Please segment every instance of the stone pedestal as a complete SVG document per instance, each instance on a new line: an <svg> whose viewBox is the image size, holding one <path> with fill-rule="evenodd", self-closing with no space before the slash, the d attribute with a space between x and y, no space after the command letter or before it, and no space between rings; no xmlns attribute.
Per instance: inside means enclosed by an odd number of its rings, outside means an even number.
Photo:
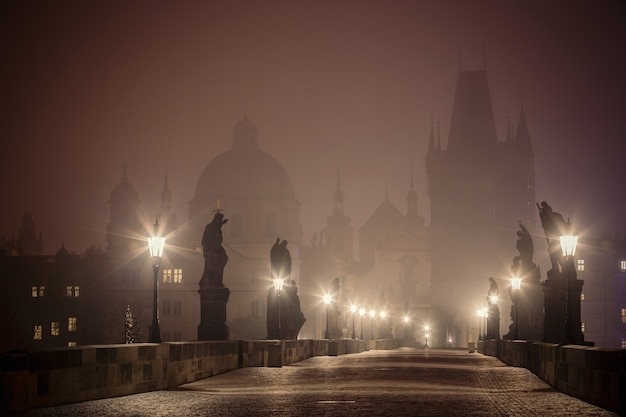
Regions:
<svg viewBox="0 0 626 417"><path fill-rule="evenodd" d="M498 306L494 304L489 306L489 311L487 321L487 327L485 339L489 340L492 339L499 339L500 335L499 331L500 323L500 312Z"/></svg>
<svg viewBox="0 0 626 417"><path fill-rule="evenodd" d="M544 297L544 314L543 341L553 343L561 343L564 335L565 319L565 284L562 275L559 271L552 270L548 272L548 279L543 283Z"/></svg>
<svg viewBox="0 0 626 417"><path fill-rule="evenodd" d="M201 304L201 321L198 327L198 341L215 340L229 340L229 329L226 323L226 306L230 293L228 288L216 286L203 285L201 280L199 292Z"/></svg>

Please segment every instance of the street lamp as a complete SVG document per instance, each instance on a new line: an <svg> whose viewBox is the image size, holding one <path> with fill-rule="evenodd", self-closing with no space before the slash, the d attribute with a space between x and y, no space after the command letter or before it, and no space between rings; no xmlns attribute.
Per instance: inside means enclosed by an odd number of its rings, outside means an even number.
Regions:
<svg viewBox="0 0 626 417"><path fill-rule="evenodd" d="M330 339L329 330L329 313L328 315L329 306L332 300L332 296L327 293L323 295L323 301L325 305L326 315L326 325L324 338L326 339Z"/></svg>
<svg viewBox="0 0 626 417"><path fill-rule="evenodd" d="M158 309L158 272L160 265L161 258L163 253L165 242L165 237L159 236L159 224L157 219L154 225L154 235L148 237L148 248L153 261L154 282L153 293L153 314L152 323L149 329L149 343L161 343Z"/></svg>
<svg viewBox="0 0 626 417"><path fill-rule="evenodd" d="M407 329L408 325L410 322L411 321L409 316L410 315L406 314L403 316L404 330L404 339L407 340L408 340L408 336Z"/></svg>
<svg viewBox="0 0 626 417"><path fill-rule="evenodd" d="M360 334L362 340L365 340L363 328L363 317L366 313L366 309L364 307L360 307L359 310L360 321L360 325L361 329Z"/></svg>
<svg viewBox="0 0 626 417"><path fill-rule="evenodd" d="M369 312L370 321L371 329L371 338L373 341L374 337L374 333L373 326L374 319L376 316L376 311L373 309L372 308Z"/></svg>
<svg viewBox="0 0 626 417"><path fill-rule="evenodd" d="M513 292L514 310L514 331L513 336L515 340L519 340L519 328L518 307L518 303L519 293L521 286L522 279L518 277L511 277L511 288Z"/></svg>
<svg viewBox="0 0 626 417"><path fill-rule="evenodd" d="M277 326L278 333L278 339L281 340L282 338L281 318L280 315L280 298L284 283L284 279L282 278L274 278L273 281L274 287L277 297L277 305L278 327Z"/></svg>
<svg viewBox="0 0 626 417"><path fill-rule="evenodd" d="M352 339L356 339L355 328L355 317L359 309L358 308L355 304L351 304L350 307L350 311L352 314Z"/></svg>
<svg viewBox="0 0 626 417"><path fill-rule="evenodd" d="M570 343L574 342L574 333L571 327L572 323L571 317L572 311L572 306L570 305L572 298L570 293L571 289L570 279L575 278L575 272L573 262L573 258L575 254L578 240L578 236L575 236L572 232L571 224L568 219L566 226L566 235L560 236L560 240L562 253L565 258L565 264L563 270L565 277L565 332L564 343Z"/></svg>
<svg viewBox="0 0 626 417"><path fill-rule="evenodd" d="M477 314L479 318L479 340L484 340L484 336L487 335L482 333L483 327L483 323L488 316L488 311L487 307L481 307L477 310ZM485 332L486 334L486 325L485 327Z"/></svg>

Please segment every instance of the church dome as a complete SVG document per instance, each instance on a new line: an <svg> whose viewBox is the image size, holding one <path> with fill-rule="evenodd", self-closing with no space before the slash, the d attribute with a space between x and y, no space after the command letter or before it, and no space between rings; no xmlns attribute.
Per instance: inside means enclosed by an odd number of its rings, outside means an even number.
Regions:
<svg viewBox="0 0 626 417"><path fill-rule="evenodd" d="M199 178L192 203L201 203L210 200L247 198L262 198L296 200L291 181L284 167L273 157L259 149L257 145L258 132L256 126L245 117L235 125L233 131L233 148L219 155L208 164Z"/></svg>

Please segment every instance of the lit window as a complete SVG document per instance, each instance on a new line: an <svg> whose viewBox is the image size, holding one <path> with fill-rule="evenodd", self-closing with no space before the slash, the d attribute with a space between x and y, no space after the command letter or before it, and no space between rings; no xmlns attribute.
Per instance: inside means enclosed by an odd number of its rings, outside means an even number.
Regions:
<svg viewBox="0 0 626 417"><path fill-rule="evenodd" d="M585 271L585 263L584 259L578 259L577 262L577 271L581 272L584 271Z"/></svg>
<svg viewBox="0 0 626 417"><path fill-rule="evenodd" d="M621 322L624 324L626 324L626 308L622 308L621 311Z"/></svg>
<svg viewBox="0 0 626 417"><path fill-rule="evenodd" d="M585 297L584 293L581 292L581 301L584 301L585 299Z"/></svg>
<svg viewBox="0 0 626 417"><path fill-rule="evenodd" d="M56 336L58 336L60 333L60 329L59 322L51 322L51 335Z"/></svg>
<svg viewBox="0 0 626 417"><path fill-rule="evenodd" d="M74 297L79 297L79 286L77 285L75 286L74 287Z"/></svg>
<svg viewBox="0 0 626 417"><path fill-rule="evenodd" d="M622 338L621 341L621 349L626 349L626 338Z"/></svg>
<svg viewBox="0 0 626 417"><path fill-rule="evenodd" d="M31 289L31 294L33 298L36 298L38 295L38 287L36 286L32 286Z"/></svg>
<svg viewBox="0 0 626 417"><path fill-rule="evenodd" d="M75 341L69 341L68 343L68 347L75 347L77 344L77 342Z"/></svg>
<svg viewBox="0 0 626 417"><path fill-rule="evenodd" d="M34 328L33 340L42 340L42 333L43 335L42 326L40 325L35 325Z"/></svg>
<svg viewBox="0 0 626 417"><path fill-rule="evenodd" d="M174 283L182 283L182 269L180 268L176 269L174 269L174 275L173 279Z"/></svg>
<svg viewBox="0 0 626 417"><path fill-rule="evenodd" d="M581 332L583 332L584 334L585 330L585 322L581 322Z"/></svg>
<svg viewBox="0 0 626 417"><path fill-rule="evenodd" d="M170 269L163 269L163 283L171 283L172 281L172 270Z"/></svg>
<svg viewBox="0 0 626 417"><path fill-rule="evenodd" d="M77 331L77 318L73 317L69 317L68 320L68 330L69 332L73 332Z"/></svg>
<svg viewBox="0 0 626 417"><path fill-rule="evenodd" d="M620 271L622 272L626 272L626 260L620 260Z"/></svg>
<svg viewBox="0 0 626 417"><path fill-rule="evenodd" d="M38 287L38 296L40 297L44 297L45 295L45 285L44 287L43 285Z"/></svg>
<svg viewBox="0 0 626 417"><path fill-rule="evenodd" d="M70 285L66 286L66 296L69 297L78 297L79 295L79 286L73 286Z"/></svg>

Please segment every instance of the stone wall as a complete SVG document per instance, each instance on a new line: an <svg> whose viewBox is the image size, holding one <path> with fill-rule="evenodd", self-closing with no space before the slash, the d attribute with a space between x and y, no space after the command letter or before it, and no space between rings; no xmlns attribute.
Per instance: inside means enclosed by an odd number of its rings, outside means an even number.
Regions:
<svg viewBox="0 0 626 417"><path fill-rule="evenodd" d="M224 341L176 342L157 344L142 344L87 346L35 352L13 352L2 355L0 365L0 415L22 413L28 409L132 394L168 388L244 367L283 366L315 356L357 353L368 349L365 341L349 340L262 340L258 341ZM394 344L378 341L376 349L383 349Z"/></svg>
<svg viewBox="0 0 626 417"><path fill-rule="evenodd" d="M488 340L479 342L479 352L488 355L497 357L508 365L527 368L547 383L556 389L567 394L611 411L626 415L626 350L597 348L585 346L571 345L561 345L518 340Z"/></svg>

